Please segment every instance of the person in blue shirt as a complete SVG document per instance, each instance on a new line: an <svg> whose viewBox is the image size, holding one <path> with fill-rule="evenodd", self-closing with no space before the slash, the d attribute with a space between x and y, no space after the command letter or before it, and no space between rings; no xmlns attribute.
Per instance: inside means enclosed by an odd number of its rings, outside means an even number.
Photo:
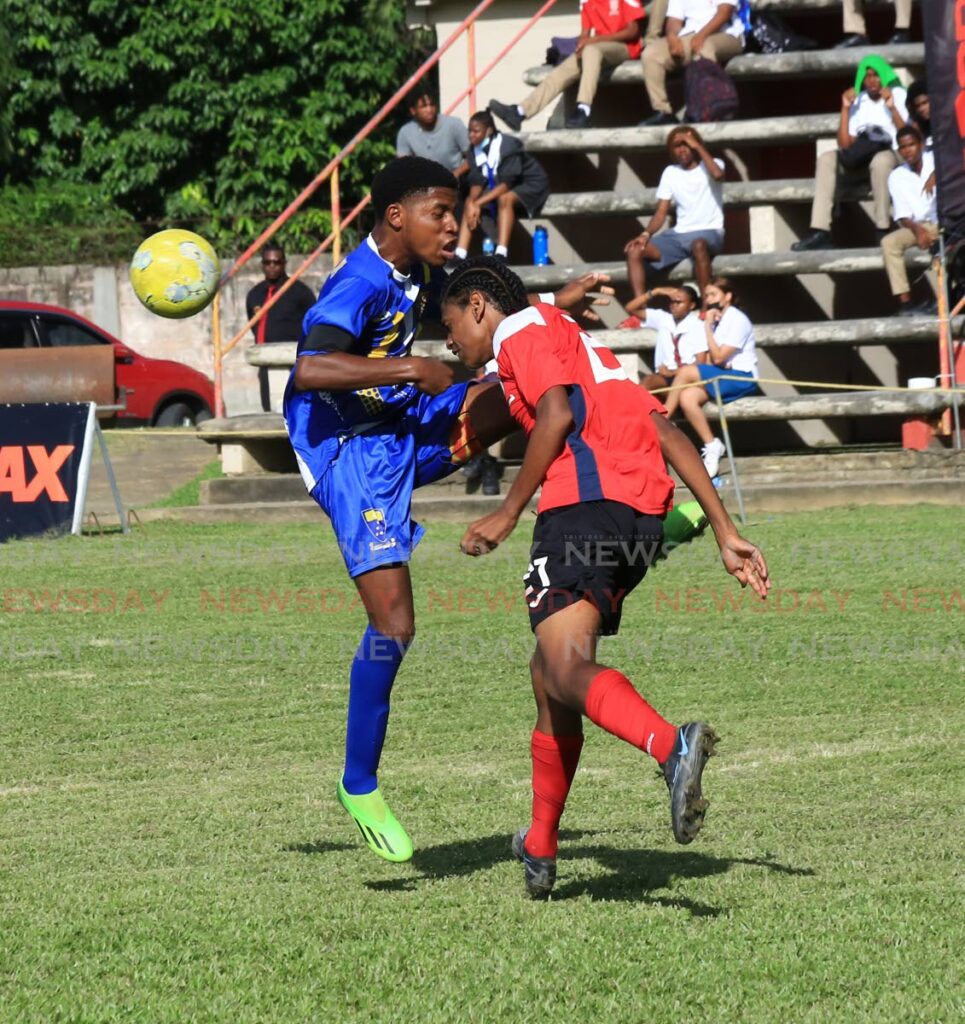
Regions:
<svg viewBox="0 0 965 1024"><path fill-rule="evenodd" d="M303 322L303 335L283 401L286 425L305 486L330 519L347 568L368 615L368 624L350 670L345 766L336 793L372 851L390 861L406 861L412 856L412 842L387 805L378 786L377 772L386 733L392 685L415 631L413 599L408 561L425 530L411 518L412 489L444 477L516 428L497 382L482 380L455 384L452 367L436 358L410 355L420 321L430 304L437 310L446 277L442 268L453 256L458 227L454 214L458 195L456 179L448 169L428 159L412 156L392 160L373 178L372 199L377 221L371 235L335 268ZM544 299L565 306L577 305L605 278L591 273Z"/></svg>

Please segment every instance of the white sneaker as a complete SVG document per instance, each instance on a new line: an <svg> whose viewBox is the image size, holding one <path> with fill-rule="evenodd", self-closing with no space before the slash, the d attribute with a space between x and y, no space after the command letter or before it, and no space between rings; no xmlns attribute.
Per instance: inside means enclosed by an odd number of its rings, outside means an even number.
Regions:
<svg viewBox="0 0 965 1024"><path fill-rule="evenodd" d="M718 475L720 459L726 452L725 446L721 440L716 438L704 445L701 451L701 456L705 468L708 474L712 479Z"/></svg>

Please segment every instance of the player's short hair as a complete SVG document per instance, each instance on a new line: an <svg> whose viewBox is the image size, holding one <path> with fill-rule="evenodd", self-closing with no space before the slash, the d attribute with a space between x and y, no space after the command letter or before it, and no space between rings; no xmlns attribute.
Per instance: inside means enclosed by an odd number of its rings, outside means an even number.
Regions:
<svg viewBox="0 0 965 1024"><path fill-rule="evenodd" d="M473 114L469 119L470 122L475 122L481 124L488 130L497 131L496 126L492 114L487 110L481 110Z"/></svg>
<svg viewBox="0 0 965 1024"><path fill-rule="evenodd" d="M450 170L435 161L417 156L397 157L381 168L373 179L371 193L376 215L381 219L390 205L401 202L410 197L439 187L458 191L458 183Z"/></svg>
<svg viewBox="0 0 965 1024"><path fill-rule="evenodd" d="M915 125L906 125L897 130L896 136L896 141L900 141L903 137L910 136L920 143L923 141L920 130Z"/></svg>
<svg viewBox="0 0 965 1024"><path fill-rule="evenodd" d="M463 308L468 304L470 292L476 291L481 293L504 314L509 315L525 309L529 304L528 296L523 282L502 260L492 256L471 257L462 262L449 278L441 303L453 302Z"/></svg>
<svg viewBox="0 0 965 1024"><path fill-rule="evenodd" d="M423 83L415 86L409 93L407 97L407 105L410 109L416 107L421 99L426 98L430 100L434 105L438 106L438 99L436 94L431 87Z"/></svg>

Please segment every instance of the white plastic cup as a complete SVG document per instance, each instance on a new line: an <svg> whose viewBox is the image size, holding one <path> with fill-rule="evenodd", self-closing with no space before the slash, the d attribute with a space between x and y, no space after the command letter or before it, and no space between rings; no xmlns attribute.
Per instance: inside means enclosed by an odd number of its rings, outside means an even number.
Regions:
<svg viewBox="0 0 965 1024"><path fill-rule="evenodd" d="M936 388L936 377L914 377L907 380L907 388L916 390L931 389Z"/></svg>

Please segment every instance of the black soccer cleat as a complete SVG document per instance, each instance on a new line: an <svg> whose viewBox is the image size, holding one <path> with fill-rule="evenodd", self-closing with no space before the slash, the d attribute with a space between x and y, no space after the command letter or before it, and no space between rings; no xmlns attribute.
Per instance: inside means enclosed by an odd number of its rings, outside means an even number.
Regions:
<svg viewBox="0 0 965 1024"><path fill-rule="evenodd" d="M556 880L556 858L536 858L525 851L525 839L529 828L519 828L512 838L511 847L514 857L523 863L525 884L528 895L533 899L548 900Z"/></svg>
<svg viewBox="0 0 965 1024"><path fill-rule="evenodd" d="M679 729L673 751L662 767L663 774L670 794L672 827L675 839L678 843L687 844L693 841L702 826L708 802L702 797L701 778L707 759L714 754L718 738L712 727L700 722L683 724Z"/></svg>

